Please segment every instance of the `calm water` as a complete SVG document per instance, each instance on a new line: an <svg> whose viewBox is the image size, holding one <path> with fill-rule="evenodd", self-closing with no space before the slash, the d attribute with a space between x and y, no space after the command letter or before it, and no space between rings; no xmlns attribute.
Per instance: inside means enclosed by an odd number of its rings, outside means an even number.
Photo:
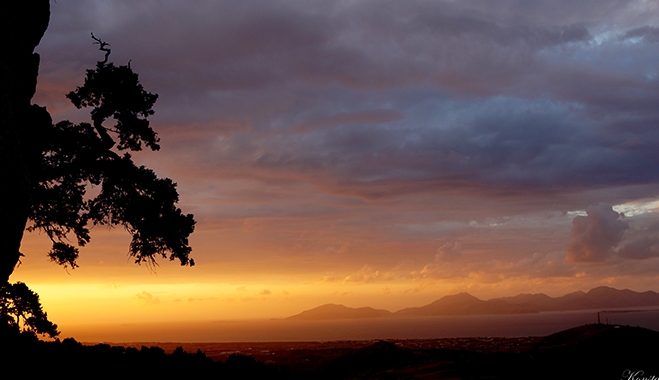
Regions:
<svg viewBox="0 0 659 380"><path fill-rule="evenodd" d="M597 310L585 311L553 312L519 315L456 316L365 319L351 320L295 322L283 320L223 321L213 322L167 323L102 326L96 325L78 326L67 328L62 326L62 337L74 336L78 341L89 342L251 342L356 340L470 337L495 337L543 336L580 325L597 322ZM628 313L603 314L601 318L602 324L608 319L609 323L644 327L659 331L659 310Z"/></svg>

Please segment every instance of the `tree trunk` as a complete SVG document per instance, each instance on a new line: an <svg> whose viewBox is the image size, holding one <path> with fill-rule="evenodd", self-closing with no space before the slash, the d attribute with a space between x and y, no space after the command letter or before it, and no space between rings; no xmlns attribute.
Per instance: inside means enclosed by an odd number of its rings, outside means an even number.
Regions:
<svg viewBox="0 0 659 380"><path fill-rule="evenodd" d="M30 128L24 124L29 117L31 99L35 93L38 73L39 57L34 51L46 30L50 16L50 0L3 0L0 4L0 283L7 282L20 257L20 245L26 225L30 208L30 178L22 152L21 144L27 144L29 141L20 141L18 131L22 128Z"/></svg>

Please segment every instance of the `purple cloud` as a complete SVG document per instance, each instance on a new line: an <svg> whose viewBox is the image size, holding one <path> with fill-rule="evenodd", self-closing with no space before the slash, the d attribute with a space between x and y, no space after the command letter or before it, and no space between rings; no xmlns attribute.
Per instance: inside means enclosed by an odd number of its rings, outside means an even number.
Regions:
<svg viewBox="0 0 659 380"><path fill-rule="evenodd" d="M566 260L569 262L602 262L609 258L621 241L625 231L629 229L629 224L621 218L624 217L619 213L614 211L610 205L604 204L600 204L596 206L591 206L586 209L587 216L576 216L573 221L573 226L570 238L567 247Z"/></svg>

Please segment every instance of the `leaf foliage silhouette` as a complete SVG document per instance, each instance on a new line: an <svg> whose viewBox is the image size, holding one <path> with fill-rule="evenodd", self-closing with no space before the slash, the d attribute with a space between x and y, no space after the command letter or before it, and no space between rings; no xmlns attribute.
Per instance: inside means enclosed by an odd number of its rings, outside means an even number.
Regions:
<svg viewBox="0 0 659 380"><path fill-rule="evenodd" d="M38 295L32 291L23 282L18 282L14 284L7 283L0 286L0 320L13 328L36 335L47 335L54 339L59 333L57 326L47 319L47 313L42 310Z"/></svg>
<svg viewBox="0 0 659 380"><path fill-rule="evenodd" d="M32 106L31 119L32 128L24 130L23 140L30 142L25 149L25 155L28 159L32 184L32 206L30 211L28 231L41 230L52 240L52 248L48 255L55 263L73 268L78 267L79 248L91 241L90 228L95 225L123 226L132 236L128 254L138 263L156 264L157 257L177 260L183 265L194 265L194 260L189 257L191 251L188 238L196 225L192 214L184 214L176 205L179 200L176 184L168 178L160 178L150 169L135 164L129 152L144 149L159 150L159 138L150 126L148 117L154 114L153 106L159 96L144 90L137 75L129 65L116 66L111 62L97 62L95 69L87 70L84 84L66 95L77 108L90 108L91 123L73 123L67 120L54 124L44 107ZM90 198L87 191L92 187L101 187L96 196ZM70 243L69 235L75 236L77 247Z"/></svg>

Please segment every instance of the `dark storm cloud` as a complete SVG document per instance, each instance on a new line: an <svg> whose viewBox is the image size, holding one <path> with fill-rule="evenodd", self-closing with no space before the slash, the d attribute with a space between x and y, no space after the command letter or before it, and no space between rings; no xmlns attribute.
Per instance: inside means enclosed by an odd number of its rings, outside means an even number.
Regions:
<svg viewBox="0 0 659 380"><path fill-rule="evenodd" d="M580 114L573 114L569 106L557 104L547 99L533 100L500 98L459 102L437 99L436 103L404 110L405 119L390 118L362 124L357 128L354 121L339 126L331 122L347 116L331 116L320 122L314 117L300 123L289 123L297 133L305 125L326 125L302 135L281 134L261 139L249 134L235 134L220 142L213 161L221 165L243 165L283 176L303 177L332 191L350 192L367 197L373 191L383 194L405 192L436 191L453 187L492 191L540 192L553 193L565 190L653 183L659 173L646 163L658 158L652 142L657 140L651 133L645 136L627 132L613 136L597 129L593 122L580 123ZM354 115L374 115L376 111L360 111ZM625 146L626 140L639 140L635 146ZM433 119L432 112L447 112ZM426 119L417 121L419 111Z"/></svg>
<svg viewBox="0 0 659 380"><path fill-rule="evenodd" d="M576 19L566 10L553 22L533 6L522 7L530 16L526 18L487 17L489 9L438 2L376 2L250 3L219 2L206 5L204 16L195 11L176 10L176 3L152 7L152 16L143 15L139 24L121 30L134 45L150 47L143 53L160 80L202 105L198 118L228 118L259 133L231 135L220 144L221 155L208 148L204 157L221 165L240 165L258 173L261 169L287 177L298 177L331 191L368 197L464 186L479 191L490 186L534 192L654 183L658 172L644 163L656 159L654 126L659 117L656 109L657 83L640 77L641 72L623 73L589 60L605 48L596 46L589 28L598 29L607 16L599 9L597 15ZM373 115L383 109L395 117L376 118L357 129L347 115ZM177 111L177 93L165 100L165 117ZM617 41L603 42L607 49L625 53L628 48ZM561 60L565 50L584 58L579 61ZM603 9L625 10L621 2L608 2ZM586 5L574 5L576 14L586 15ZM274 129L280 134L262 133ZM287 130L305 135L285 134Z"/></svg>
<svg viewBox="0 0 659 380"><path fill-rule="evenodd" d="M82 2L80 7L71 7L76 12L89 15L86 19L95 19L104 38L117 40L115 53L121 58L129 57L146 64L170 86L199 93L207 90L258 89L268 85L301 81L314 85L338 84L349 87L381 88L430 81L455 85L465 81L479 88L478 80L500 76L510 81L516 76L514 72L533 59L533 52L552 46L590 40L590 34L581 24L540 26L529 23L500 25L490 20L485 12L474 12L446 2L315 2L269 1L235 2L231 1L213 2L195 1L187 3L145 1L133 6L132 2ZM73 28L71 22L54 25L52 32L68 36ZM87 21L79 29L93 29L94 23Z"/></svg>

